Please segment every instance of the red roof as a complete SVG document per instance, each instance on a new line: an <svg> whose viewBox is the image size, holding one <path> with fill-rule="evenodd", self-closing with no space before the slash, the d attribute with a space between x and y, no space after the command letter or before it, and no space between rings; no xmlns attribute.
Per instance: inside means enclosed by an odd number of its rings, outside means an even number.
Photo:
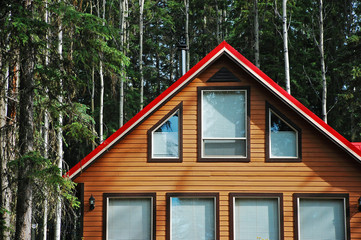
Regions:
<svg viewBox="0 0 361 240"><path fill-rule="evenodd" d="M351 143L317 116L288 93L264 73L233 48L226 42L224 41L220 44L198 63L184 75L161 94L125 124L89 154L67 172L66 175L72 179L97 159L102 154L130 132L164 102L172 96L172 94L193 80L195 76L196 76L221 56L225 54L251 75L256 80L280 99L293 109L301 116L317 128L322 133L334 142L359 162L361 164L361 143Z"/></svg>
<svg viewBox="0 0 361 240"><path fill-rule="evenodd" d="M357 149L361 150L361 142L351 142Z"/></svg>

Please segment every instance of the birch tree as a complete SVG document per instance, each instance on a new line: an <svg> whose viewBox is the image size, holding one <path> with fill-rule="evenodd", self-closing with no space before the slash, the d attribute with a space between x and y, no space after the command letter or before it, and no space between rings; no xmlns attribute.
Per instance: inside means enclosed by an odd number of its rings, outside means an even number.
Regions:
<svg viewBox="0 0 361 240"><path fill-rule="evenodd" d="M319 43L318 47L320 52L321 75L322 81L322 118L327 124L327 90L326 71L325 63L324 50L324 36L323 38L324 31L323 27L324 23L323 10L323 0L319 0Z"/></svg>
<svg viewBox="0 0 361 240"><path fill-rule="evenodd" d="M127 32L127 24L126 20L128 19L128 0L120 0L119 3L119 13L120 11L119 20L120 35L121 43L121 47L120 52L121 50L125 57L126 56L126 52ZM124 82L126 79L125 63L122 63L122 67L123 73L120 77L120 94L119 92L120 97L119 102L120 100L119 107L119 127L123 126L124 120Z"/></svg>
<svg viewBox="0 0 361 240"><path fill-rule="evenodd" d="M49 158L49 153L48 155L49 147L49 112L47 107L44 112L44 128L43 132L44 144L44 151L43 155L45 159ZM43 196L45 197L44 201L43 218L43 240L47 240L47 234L48 212L48 196ZM49 50L50 46L49 41L49 30L47 30L46 35L46 39L45 60L45 66L48 67L49 63L49 56L50 52ZM48 0L45 0L45 13L44 17L46 25L47 24L49 24ZM48 91L47 87L45 91L48 95Z"/></svg>
<svg viewBox="0 0 361 240"><path fill-rule="evenodd" d="M282 16L283 34L284 52L284 56L285 74L285 78L286 90L289 94L291 93L290 80L290 70L289 63L288 44L288 34L287 15L287 0L282 0Z"/></svg>
<svg viewBox="0 0 361 240"><path fill-rule="evenodd" d="M63 150L63 115L62 111L63 99L63 81L62 76L59 80L60 91L59 92L58 99L60 107L58 120L57 143L57 152L58 160L57 165L59 169L60 175L61 177L62 173L62 166L64 157ZM60 196L59 196L56 203L55 229L55 233L54 238L56 240L60 240L61 236L61 220L62 204L62 200ZM58 52L60 63L59 69L63 74L63 68L62 64L63 58L63 34L62 17L62 13L59 17L58 36ZM61 3L61 0L58 2ZM60 193L60 188L59 191Z"/></svg>
<svg viewBox="0 0 361 240"><path fill-rule="evenodd" d="M144 101L144 84L143 65L143 20L144 4L144 0L139 0L139 64L140 84L140 109L143 109Z"/></svg>
<svg viewBox="0 0 361 240"><path fill-rule="evenodd" d="M99 123L99 132L100 144L103 143L104 139L103 125L104 125L103 121L104 117L104 83L103 64L103 59L102 61L103 54L101 54L99 62L99 66L100 84L100 104ZM102 1L103 9L103 13L102 17L103 21L103 26L105 26L105 10L106 0L104 0ZM99 0L98 1L98 17L100 17L100 11L99 4Z"/></svg>

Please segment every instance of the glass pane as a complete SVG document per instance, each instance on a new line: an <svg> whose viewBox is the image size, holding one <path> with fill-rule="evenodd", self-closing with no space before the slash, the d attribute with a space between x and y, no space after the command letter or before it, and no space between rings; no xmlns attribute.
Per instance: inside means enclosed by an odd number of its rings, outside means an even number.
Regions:
<svg viewBox="0 0 361 240"><path fill-rule="evenodd" d="M345 228L344 207L344 203L343 199L300 199L299 204L300 204L299 208L300 234L300 240L345 240Z"/></svg>
<svg viewBox="0 0 361 240"><path fill-rule="evenodd" d="M246 114L245 91L203 91L202 108L202 125L203 137L208 138L225 138L246 137Z"/></svg>
<svg viewBox="0 0 361 240"><path fill-rule="evenodd" d="M114 199L112 197L109 201L108 212L107 227L107 231L108 240L150 240L152 235L151 226L151 199L142 199L126 198L122 199L118 198Z"/></svg>
<svg viewBox="0 0 361 240"><path fill-rule="evenodd" d="M279 240L279 220L278 199L257 199L235 198L235 207L234 211L235 237L236 240L258 240L262 239L275 240Z"/></svg>
<svg viewBox="0 0 361 240"><path fill-rule="evenodd" d="M171 200L171 240L215 240L215 221L214 202L214 198L182 198L173 197Z"/></svg>
<svg viewBox="0 0 361 240"><path fill-rule="evenodd" d="M175 114L164 123L157 129L153 133L153 142L152 140L153 148L153 157L157 158L157 157L161 158L166 157L179 157L179 147L178 128L179 124L178 119L179 119L177 111Z"/></svg>
<svg viewBox="0 0 361 240"><path fill-rule="evenodd" d="M246 155L246 140L237 140L227 139L223 140L204 140L204 156L238 156L245 157Z"/></svg>
<svg viewBox="0 0 361 240"><path fill-rule="evenodd" d="M281 119L277 116L271 112L270 134L271 148L271 157L297 157L297 132L290 127Z"/></svg>

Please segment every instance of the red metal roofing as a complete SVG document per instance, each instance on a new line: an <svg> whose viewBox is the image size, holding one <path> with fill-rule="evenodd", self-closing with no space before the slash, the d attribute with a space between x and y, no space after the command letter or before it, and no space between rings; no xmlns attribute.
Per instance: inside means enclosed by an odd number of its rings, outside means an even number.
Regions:
<svg viewBox="0 0 361 240"><path fill-rule="evenodd" d="M236 62L260 83L293 109L300 115L313 125L322 133L328 137L353 157L359 162L361 163L361 148L358 147L350 142L323 121L297 100L289 94L264 73L233 48L226 42L224 41L213 50L183 76L168 88L149 104L101 144L67 172L65 176L73 178L94 161L102 154L133 129L138 124L143 120L154 110L170 97L175 92L193 79L197 75L212 63L216 59L221 55L225 54Z"/></svg>
<svg viewBox="0 0 361 240"><path fill-rule="evenodd" d="M361 142L351 142L357 149L361 150Z"/></svg>

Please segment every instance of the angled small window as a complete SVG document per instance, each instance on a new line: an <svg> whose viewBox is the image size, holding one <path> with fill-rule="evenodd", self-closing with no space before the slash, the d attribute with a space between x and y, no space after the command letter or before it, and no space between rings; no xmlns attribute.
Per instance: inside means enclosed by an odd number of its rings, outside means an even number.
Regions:
<svg viewBox="0 0 361 240"><path fill-rule="evenodd" d="M151 128L148 132L148 161L153 162L182 161L182 153L181 149L182 143L182 103L177 106Z"/></svg>
<svg viewBox="0 0 361 240"><path fill-rule="evenodd" d="M292 122L271 106L267 105L267 125L266 127L267 131L266 142L269 144L266 144L266 149L268 161L301 161L301 130L294 124Z"/></svg>

